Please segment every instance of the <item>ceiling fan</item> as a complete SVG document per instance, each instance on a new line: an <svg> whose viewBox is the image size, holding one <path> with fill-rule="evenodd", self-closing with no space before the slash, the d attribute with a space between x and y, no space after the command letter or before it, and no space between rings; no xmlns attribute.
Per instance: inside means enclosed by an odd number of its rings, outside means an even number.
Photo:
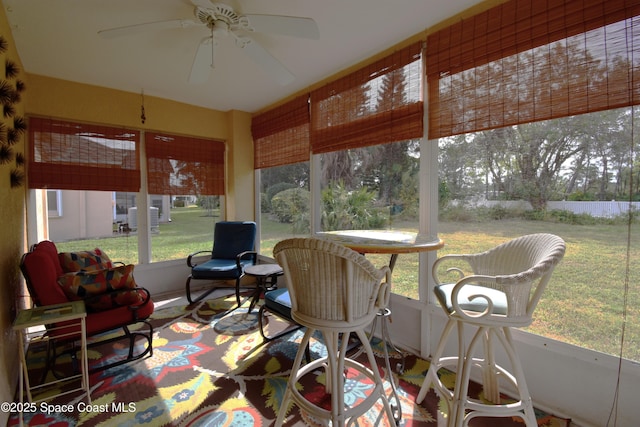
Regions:
<svg viewBox="0 0 640 427"><path fill-rule="evenodd" d="M253 32L261 32L310 39L319 39L319 32L316 22L311 18L277 15L253 14L239 14L229 5L222 3L215 3L208 0L190 0L194 7L195 20L183 19L177 19L151 22L101 30L97 32L100 36L106 38L113 38L146 31L178 28L205 27L210 30L210 35L202 39L198 45L189 78L190 83L205 83L209 76L210 69L214 68L215 48L219 40L231 35L235 41L236 46L240 48L280 84L285 86L294 80L294 76L287 68L262 46L248 35Z"/></svg>

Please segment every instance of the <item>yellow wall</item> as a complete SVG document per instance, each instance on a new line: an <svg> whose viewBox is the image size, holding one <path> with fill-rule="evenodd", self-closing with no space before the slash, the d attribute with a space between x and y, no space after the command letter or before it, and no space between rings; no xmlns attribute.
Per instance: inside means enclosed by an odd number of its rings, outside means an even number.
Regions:
<svg viewBox="0 0 640 427"><path fill-rule="evenodd" d="M253 140L251 134L251 114L239 111L232 111L228 112L230 125L229 132L230 139L234 142L234 149L229 151L226 164L229 172L236 179L227 181L227 214L229 219L244 220L253 220L255 210L254 197L253 152Z"/></svg>
<svg viewBox="0 0 640 427"><path fill-rule="evenodd" d="M18 378L18 368L17 335L11 330L11 325L16 313L22 291L22 283L19 268L19 259L24 250L24 242L25 218L24 211L26 190L24 185L12 188L10 181L10 172L16 169L24 171L23 167L16 164L15 157L8 162L0 165L0 216L2 223L0 230L0 328L2 335L0 342L0 402L9 402L13 400L14 393ZM6 52L0 54L0 63L4 69L5 60L10 59L22 69L22 65L18 57L4 12L0 12L0 34L8 43L8 48ZM27 92L22 92L22 102L15 104L16 116L24 117L24 100ZM14 156L17 153L24 153L24 135L19 142L10 147ZM0 412L0 424L5 425L8 417L8 413ZM6 127L12 127L12 121L6 119L0 114L0 120ZM28 82L22 71L17 78L26 83L26 90L29 91ZM0 80L5 80L4 70L0 75Z"/></svg>
<svg viewBox="0 0 640 427"><path fill-rule="evenodd" d="M35 75L29 75L29 92L25 104L26 114L67 119L83 122L124 126L145 130L162 131L193 136L226 140L227 154L226 174L227 188L226 213L227 219L254 219L254 212L252 199L233 197L236 190L246 194L253 194L253 144L250 128L251 114L239 111L222 112L144 95L145 124L141 120L142 95Z"/></svg>
<svg viewBox="0 0 640 427"><path fill-rule="evenodd" d="M48 116L92 123L120 125L145 130L163 131L212 138L227 139L229 135L226 113L144 95L144 103L146 120L144 124L140 123L142 95L35 75L29 75L28 96L25 103L26 114L33 115Z"/></svg>

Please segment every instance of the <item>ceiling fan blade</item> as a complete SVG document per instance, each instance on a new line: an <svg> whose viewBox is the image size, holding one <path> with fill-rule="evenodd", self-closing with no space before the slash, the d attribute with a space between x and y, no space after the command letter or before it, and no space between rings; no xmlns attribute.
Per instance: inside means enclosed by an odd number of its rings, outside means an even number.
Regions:
<svg viewBox="0 0 640 427"><path fill-rule="evenodd" d="M320 35L318 27L315 21L310 18L273 15L252 14L244 15L249 21L250 26L256 31L260 32L318 40Z"/></svg>
<svg viewBox="0 0 640 427"><path fill-rule="evenodd" d="M98 35L104 38L112 38L150 31L180 28L187 28L198 24L194 21L182 19L176 19L172 20L167 20L144 23L102 30L98 31Z"/></svg>
<svg viewBox="0 0 640 427"><path fill-rule="evenodd" d="M189 83L194 84L200 84L204 83L208 80L213 64L213 37L209 36L201 40L196 51L196 54L192 65L189 79Z"/></svg>
<svg viewBox="0 0 640 427"><path fill-rule="evenodd" d="M259 44L253 40L251 38L242 48L249 57L275 79L277 83L284 86L294 81L295 77L288 69Z"/></svg>

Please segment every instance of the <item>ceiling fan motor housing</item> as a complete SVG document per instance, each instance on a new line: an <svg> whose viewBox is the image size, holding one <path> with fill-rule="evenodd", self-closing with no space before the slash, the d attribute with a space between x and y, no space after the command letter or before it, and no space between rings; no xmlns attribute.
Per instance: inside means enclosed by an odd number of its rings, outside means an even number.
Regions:
<svg viewBox="0 0 640 427"><path fill-rule="evenodd" d="M239 15L229 6L221 3L212 3L210 7L204 7L196 6L194 12L195 17L202 23L212 30L215 35L226 35L230 31L232 32L237 30L250 31L254 30L249 26L249 22L246 17Z"/></svg>

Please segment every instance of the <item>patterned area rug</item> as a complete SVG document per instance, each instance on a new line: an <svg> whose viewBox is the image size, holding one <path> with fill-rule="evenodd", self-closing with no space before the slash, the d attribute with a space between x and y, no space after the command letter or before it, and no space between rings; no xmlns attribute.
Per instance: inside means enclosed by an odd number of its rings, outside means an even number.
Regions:
<svg viewBox="0 0 640 427"><path fill-rule="evenodd" d="M290 368L302 335L300 331L265 344L258 330L255 312L237 311L224 315L235 303L234 296L205 301L188 307L181 306L159 309L153 314L154 336L154 356L91 375L91 406L81 394L57 398L36 406L37 411L23 414L25 426L70 426L262 426L273 425L285 389ZM400 426L443 426L445 422L437 396L431 390L422 404L416 405L415 399L429 365L427 361L407 353L404 373L393 372L403 413ZM127 349L117 345L109 348L100 348L89 351L90 366L102 363ZM390 425L385 416L380 416L382 404L378 404L357 420L356 426ZM324 399L324 375L321 373L304 385L305 394L311 398ZM520 427L525 425L518 419L474 419L471 426ZM295 407L290 412L286 425L320 425L312 418ZM352 386L346 393L345 401L357 401L363 398L370 383L348 382ZM539 426L568 427L569 421L538 413ZM272 334L286 327L285 323L270 316L267 328ZM312 358L322 354L324 348L320 342L312 340L311 350ZM19 425L18 414L12 414L8 426ZM388 377L385 381L387 391L392 392ZM383 368L384 364L381 358L378 367ZM38 358L38 352L30 356Z"/></svg>

